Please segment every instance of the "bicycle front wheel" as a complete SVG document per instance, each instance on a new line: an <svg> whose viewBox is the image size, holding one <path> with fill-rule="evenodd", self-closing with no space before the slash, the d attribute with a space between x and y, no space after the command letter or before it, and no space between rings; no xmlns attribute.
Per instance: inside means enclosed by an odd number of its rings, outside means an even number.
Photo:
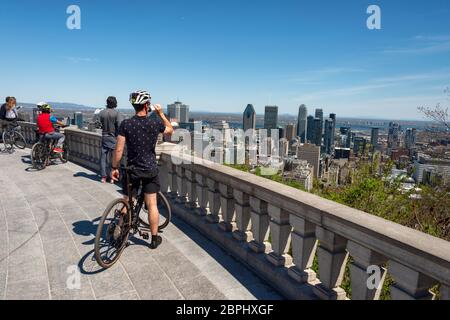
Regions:
<svg viewBox="0 0 450 320"><path fill-rule="evenodd" d="M26 142L24 136L19 132L14 132L13 138L13 142L16 147L20 149L25 149L26 145Z"/></svg>
<svg viewBox="0 0 450 320"><path fill-rule="evenodd" d="M172 215L171 207L167 199L162 192L159 192L157 199L159 215L159 231L161 231L167 227L171 221ZM148 211L145 204L143 204L142 208L139 214L139 219L141 224L146 228L150 228L148 217Z"/></svg>
<svg viewBox="0 0 450 320"><path fill-rule="evenodd" d="M46 166L47 162L47 158L46 154L45 145L41 143L38 143L33 146L31 154L32 165L34 169L39 170L43 170Z"/></svg>
<svg viewBox="0 0 450 320"><path fill-rule="evenodd" d="M131 213L128 205L126 201L122 199L117 199L109 204L102 217L98 226L95 241L95 256L96 260L100 266L107 269L114 265L119 259L127 243L131 226Z"/></svg>

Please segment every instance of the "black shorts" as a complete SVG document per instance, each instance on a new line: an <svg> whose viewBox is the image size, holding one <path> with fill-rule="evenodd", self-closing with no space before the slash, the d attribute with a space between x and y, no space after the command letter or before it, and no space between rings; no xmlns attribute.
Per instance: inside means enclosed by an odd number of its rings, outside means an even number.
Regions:
<svg viewBox="0 0 450 320"><path fill-rule="evenodd" d="M137 195L139 188L142 187L142 191L146 194L152 194L160 192L160 188L159 175L157 174L147 174L143 171L134 171L128 174L130 178L132 186L132 191L133 195ZM122 180L122 186L124 195L128 196L128 185L127 174L124 172Z"/></svg>

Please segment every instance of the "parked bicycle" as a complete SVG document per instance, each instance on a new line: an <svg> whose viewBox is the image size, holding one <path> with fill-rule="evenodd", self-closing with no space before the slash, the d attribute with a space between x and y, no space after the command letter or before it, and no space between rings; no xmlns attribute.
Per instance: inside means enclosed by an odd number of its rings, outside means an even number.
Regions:
<svg viewBox="0 0 450 320"><path fill-rule="evenodd" d="M95 257L99 265L104 268L109 268L115 264L119 259L123 251L128 244L128 239L132 236L139 234L143 239L148 240L150 233L150 226L148 220L148 211L144 202L144 192L140 189L135 201L133 200L132 193L132 186L130 182L128 185L128 194L129 196L128 203L122 198L114 200L109 204L102 217L99 223L95 240ZM157 199L159 214L159 232L167 227L171 220L172 211L169 203L163 192L158 192ZM130 169L126 167L123 171L127 176L129 182Z"/></svg>
<svg viewBox="0 0 450 320"><path fill-rule="evenodd" d="M21 132L21 127L14 120L14 122L6 124L2 135L3 144L4 144L5 151L9 152L13 151L15 147L19 149L25 149L26 145L26 141L24 137Z"/></svg>
<svg viewBox="0 0 450 320"><path fill-rule="evenodd" d="M64 144L63 148L64 152L62 153L58 153L54 151L56 146L56 141L45 134L40 134L36 132L38 136L38 142L32 147L31 156L32 163L32 167L37 170L43 170L49 165L52 160L59 159L62 163L66 163L68 161L69 153L68 149Z"/></svg>

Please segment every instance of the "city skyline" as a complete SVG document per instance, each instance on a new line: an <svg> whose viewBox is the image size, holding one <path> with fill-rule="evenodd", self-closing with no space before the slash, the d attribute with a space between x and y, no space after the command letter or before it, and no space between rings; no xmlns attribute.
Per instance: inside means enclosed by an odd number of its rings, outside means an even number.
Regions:
<svg viewBox="0 0 450 320"><path fill-rule="evenodd" d="M1 2L1 12L9 12L0 19L0 27L12 31L2 34L2 40L15 50L0 52L0 59L8 62L2 71L9 76L1 81L0 96L15 95L19 101L36 102L44 100L73 102L96 107L103 106L106 96L116 95L120 106L130 108L127 99L130 92L138 88L150 89L155 103L167 104L179 97L191 105L191 111L216 112L225 110L238 114L243 106L252 103L258 115L262 113L265 105L279 105L281 113L296 115L299 104L305 104L310 108L323 108L325 112L331 110L345 117L396 119L423 120L416 107L447 103L443 90L450 85L450 22L447 18L450 7L447 1L378 1L383 17L381 30L370 30L366 28L367 4L359 1L350 1L338 4L327 0L314 3L294 1L246 3L234 1L217 1L213 7L205 1L198 0L188 4L182 1L152 2L139 2L143 12L151 7L151 21L130 18L134 7L119 3L78 1L82 14L82 30L68 30L65 25L67 4L50 2ZM128 44L133 37L147 39L138 51ZM278 23L266 24L268 15ZM43 74L46 81L36 82ZM181 50L171 50L175 43Z"/></svg>

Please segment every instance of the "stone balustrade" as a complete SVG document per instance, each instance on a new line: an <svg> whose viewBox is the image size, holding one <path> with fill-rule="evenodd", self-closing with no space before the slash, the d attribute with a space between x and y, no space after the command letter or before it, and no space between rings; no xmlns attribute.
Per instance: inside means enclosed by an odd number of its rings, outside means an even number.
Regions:
<svg viewBox="0 0 450 320"><path fill-rule="evenodd" d="M171 195L175 213L220 245L289 299L320 299L339 300L348 299L351 290L351 300L378 300L387 274L394 280L389 288L391 299L436 299L429 290L440 283L440 299L449 299L450 277L450 243L389 221L257 176L214 163L196 159L194 163L192 158L163 152L161 156L161 174L166 191ZM344 290L342 286L347 267L351 289Z"/></svg>
<svg viewBox="0 0 450 320"><path fill-rule="evenodd" d="M383 219L254 175L209 162L184 156L170 154L175 145L164 143L157 146L157 153L160 157L161 187L170 197L174 213L197 229L242 262L286 297L292 299L348 299L349 291L342 288L346 266L349 270L351 299L371 300L379 299L384 280L388 275L394 280L389 287L391 299L436 299L430 289L439 284L440 299L450 300L450 243ZM69 128L65 131L70 160L98 172L100 160L101 138L99 134ZM21 123L22 131L30 147L35 141L34 124ZM379 285L370 286L378 277ZM381 272L372 275L373 269ZM179 165L181 159L186 162Z"/></svg>

